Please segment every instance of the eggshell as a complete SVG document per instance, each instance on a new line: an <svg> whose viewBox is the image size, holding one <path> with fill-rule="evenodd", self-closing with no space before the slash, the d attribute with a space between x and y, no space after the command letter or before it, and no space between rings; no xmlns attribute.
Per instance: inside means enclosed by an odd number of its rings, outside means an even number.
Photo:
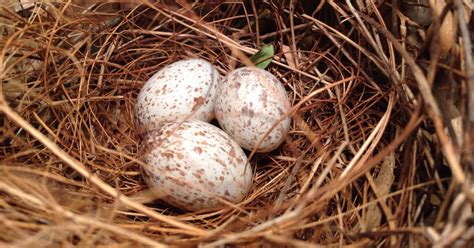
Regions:
<svg viewBox="0 0 474 248"><path fill-rule="evenodd" d="M215 109L216 117L221 127L227 133L239 144L244 148L248 150L253 150L264 136L267 131L289 110L291 106L285 89L281 82L269 72L258 68L244 67L235 70L229 73L219 85L216 96ZM267 152L276 149L284 140L289 130L291 122L291 117L286 117L280 122L264 140L258 148L256 152Z"/></svg>
<svg viewBox="0 0 474 248"><path fill-rule="evenodd" d="M221 198L233 203L238 203L245 197L251 187L253 172L242 149L224 132L211 124L197 120L193 120L180 123L174 122L165 123L161 128L148 133L144 142L144 162L149 166L143 167L144 177L153 192L167 202L173 205L186 210L199 210L223 206L217 198Z"/></svg>
<svg viewBox="0 0 474 248"><path fill-rule="evenodd" d="M216 87L221 76L213 65L202 59L189 59L176 62L166 66L153 75L144 85L137 98L136 109L136 114L139 126L143 132L152 130L159 127L160 123L171 121L178 121L196 119L209 122L214 118L214 104Z"/></svg>

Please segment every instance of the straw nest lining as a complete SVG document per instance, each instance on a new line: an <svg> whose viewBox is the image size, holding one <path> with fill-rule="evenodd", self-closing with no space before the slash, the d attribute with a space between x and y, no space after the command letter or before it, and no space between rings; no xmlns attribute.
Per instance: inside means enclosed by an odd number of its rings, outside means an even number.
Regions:
<svg viewBox="0 0 474 248"><path fill-rule="evenodd" d="M464 246L472 236L472 162L469 136L471 112L468 97L472 88L472 65L468 25L471 5L456 1L437 13L444 20L457 20L452 31L436 20L428 27L416 22L418 17L410 14L417 5L376 2L338 3L322 0L318 6L309 1L202 3L89 4L80 2L20 4L13 1L0 9L1 85L0 107L2 126L0 140L0 243L16 245L195 245L264 245L281 244L297 246L322 245L369 244L405 246L409 244L442 245L448 242ZM182 58L200 57L216 65L222 74L249 63L247 58L258 50L264 42L273 44L277 52L268 70L283 81L294 106L292 129L283 146L273 153L252 155L251 163L256 172L252 191L241 204L210 212L187 213L154 199L140 177L139 138L136 132L133 109L135 99L144 82L161 67ZM436 34L454 33L452 41ZM458 8L465 8L465 18L458 18Z"/></svg>

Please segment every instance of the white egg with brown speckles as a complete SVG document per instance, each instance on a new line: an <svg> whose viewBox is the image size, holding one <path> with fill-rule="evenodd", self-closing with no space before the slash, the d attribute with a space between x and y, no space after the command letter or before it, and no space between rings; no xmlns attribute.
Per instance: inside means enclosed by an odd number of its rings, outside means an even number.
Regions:
<svg viewBox="0 0 474 248"><path fill-rule="evenodd" d="M159 129L154 130L148 133L144 141L143 152L144 162L148 165L143 168L144 178L154 193L170 204L186 210L203 210L223 206L222 199L232 203L238 203L246 196L250 189L252 183L253 171L242 148L230 138L225 132L210 124L199 120L180 122L167 122Z"/></svg>
<svg viewBox="0 0 474 248"><path fill-rule="evenodd" d="M277 148L284 140L289 130L291 122L291 118L287 117L278 123L279 120L290 110L291 106L285 89L281 82L272 74L262 69L249 67L243 67L235 70L229 73L219 85L217 89L215 103L215 111L216 117L221 127L227 133L239 144L244 148L248 150L252 150L256 148L256 152L268 152ZM263 139L265 135L275 124L277 124L274 128L257 148L258 143Z"/></svg>
<svg viewBox="0 0 474 248"><path fill-rule="evenodd" d="M171 121L178 121L196 119L208 122L215 118L214 111L215 92L221 77L213 65L206 61L201 59L188 59L178 61L166 66L157 72L145 83L138 96L135 109L139 127L142 131L147 132L159 127L160 123Z"/></svg>

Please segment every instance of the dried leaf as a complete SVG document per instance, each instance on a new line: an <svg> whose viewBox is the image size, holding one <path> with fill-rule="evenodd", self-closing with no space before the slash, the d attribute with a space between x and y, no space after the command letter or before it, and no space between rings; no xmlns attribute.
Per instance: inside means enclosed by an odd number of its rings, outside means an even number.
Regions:
<svg viewBox="0 0 474 248"><path fill-rule="evenodd" d="M269 44L265 45L263 45L263 47L256 53L252 56L250 57L250 61L257 67L263 69L265 69L271 62L274 55L274 50L273 45Z"/></svg>
<svg viewBox="0 0 474 248"><path fill-rule="evenodd" d="M395 158L393 153L392 153L386 157L381 167L378 175L374 181L378 192L378 196L383 196L388 194L393 183L394 179L394 174L393 172L395 164ZM365 230L371 230L379 226L380 226L382 218L382 211L377 203L368 207L366 214L365 224L366 224ZM370 201L376 200L374 196L370 197Z"/></svg>
<svg viewBox="0 0 474 248"><path fill-rule="evenodd" d="M457 27L457 23L452 12L450 10L445 17L441 25L437 31L439 36L439 45L441 50L440 53L441 57L445 57L449 51L454 45L456 41ZM432 12L438 19L446 5L445 1L435 1L434 0L435 4L431 6Z"/></svg>
<svg viewBox="0 0 474 248"><path fill-rule="evenodd" d="M431 11L429 7L429 1L427 0L418 0L415 5L412 0L402 0L400 4L401 9L403 13L413 21L420 25L425 27L429 25L431 21Z"/></svg>
<svg viewBox="0 0 474 248"><path fill-rule="evenodd" d="M282 47L283 54L288 64L292 69L296 69L296 66L295 59L291 50L288 46L284 45L282 45L281 49Z"/></svg>
<svg viewBox="0 0 474 248"><path fill-rule="evenodd" d="M3 93L7 100L12 101L17 98L22 96L27 93L34 95L38 93L40 89L30 89L27 84L28 76L39 70L43 64L40 60L26 59L19 60L15 58L6 61L5 68L11 68L9 72L11 76L12 74L17 76L13 77L8 76L4 78L3 87Z"/></svg>
<svg viewBox="0 0 474 248"><path fill-rule="evenodd" d="M376 185L381 196L388 194L393 183L394 179L394 174L393 172L395 164L395 158L393 153L392 153L386 157L375 180Z"/></svg>
<svg viewBox="0 0 474 248"><path fill-rule="evenodd" d="M3 7L10 10L11 11L17 12L21 10L22 10L22 4L25 5L24 0L18 1L20 0L2 0L2 7ZM34 6L34 3L29 3L29 5L33 4ZM25 8L24 6L23 8Z"/></svg>

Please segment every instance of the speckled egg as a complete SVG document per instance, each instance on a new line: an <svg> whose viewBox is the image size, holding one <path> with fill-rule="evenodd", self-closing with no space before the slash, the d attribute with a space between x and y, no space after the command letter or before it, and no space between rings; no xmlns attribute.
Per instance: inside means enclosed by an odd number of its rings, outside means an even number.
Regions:
<svg viewBox="0 0 474 248"><path fill-rule="evenodd" d="M235 70L229 73L220 84L217 90L215 106L216 117L221 127L239 144L244 148L248 150L253 150L264 136L267 131L289 110L291 106L285 89L281 82L272 74L264 70L258 68L244 67ZM284 140L289 130L291 122L291 118L286 116L272 131L263 141L257 149L256 152L268 152L277 148Z"/></svg>
<svg viewBox="0 0 474 248"><path fill-rule="evenodd" d="M193 120L180 123L176 122L164 123L162 127L148 133L144 141L144 148L143 155L144 161L148 166L142 168L145 180L153 192L171 205L187 210L202 210L222 206L222 201L217 200L220 198L232 203L239 203L249 191L252 183L253 172L245 154L239 145L232 140L225 132L210 124L199 120Z"/></svg>
<svg viewBox="0 0 474 248"><path fill-rule="evenodd" d="M201 59L189 59L176 62L166 66L153 75L144 85L138 96L135 109L139 126L143 132L149 131L159 126L160 123L168 121L176 121L196 119L209 122L214 118L214 104L216 87L221 77L213 65L206 61Z"/></svg>

